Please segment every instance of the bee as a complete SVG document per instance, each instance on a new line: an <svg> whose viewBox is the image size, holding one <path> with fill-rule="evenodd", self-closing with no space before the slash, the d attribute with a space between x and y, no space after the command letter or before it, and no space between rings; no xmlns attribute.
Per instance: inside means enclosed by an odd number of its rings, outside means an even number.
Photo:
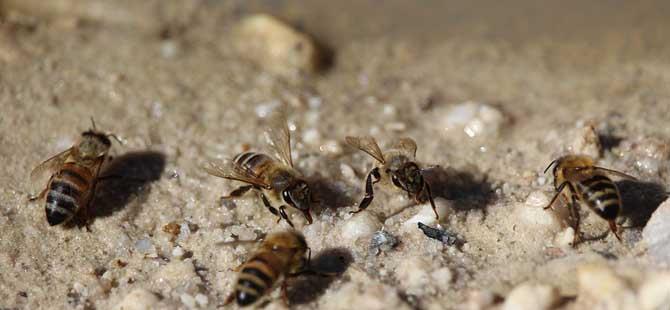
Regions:
<svg viewBox="0 0 670 310"><path fill-rule="evenodd" d="M294 230L290 230L268 235L255 252L248 260L237 268L238 274L233 293L228 296L225 302L226 305L235 300L239 306L244 307L255 303L262 297L271 292L279 282L281 282L282 296L286 302L286 278L301 275L309 264L309 254L310 250L303 235Z"/></svg>
<svg viewBox="0 0 670 310"><path fill-rule="evenodd" d="M270 117L269 127L265 130L270 142L277 155L277 159L263 153L248 151L238 154L230 162L218 163L211 163L205 168L206 172L214 176L242 182L247 184L236 189L221 199L227 199L241 196L253 188L258 193L264 205L270 212L278 217L277 222L283 219L292 227L294 226L286 212L287 205L302 212L308 223L312 223L310 208L314 200L309 186L300 173L295 169L291 158L290 135L286 120L282 115L276 114ZM277 209L274 205L280 205Z"/></svg>
<svg viewBox="0 0 670 310"><path fill-rule="evenodd" d="M118 140L115 135L101 132L96 129L95 122L91 119L93 129L83 132L78 142L68 149L51 157L33 169L30 176L33 187L38 188L44 179L50 175L47 185L38 196L29 198L31 201L40 200L46 196L45 204L46 218L49 225L54 226L67 222L80 212L81 212L87 222L89 205L94 196L100 170L106 159L111 146L110 136Z"/></svg>
<svg viewBox="0 0 670 310"><path fill-rule="evenodd" d="M435 214L436 219L440 219L438 215L429 184L425 180L423 174L423 170L415 161L417 146L414 140L410 138L399 138L390 149L383 153L374 138L369 136L355 137L348 136L345 139L349 145L365 152L377 160L377 165L368 173L365 185L365 195L359 205L357 210L349 213L357 213L366 209L374 198L373 185L381 181L387 185L389 181L396 187L406 192L418 202L427 197Z"/></svg>
<svg viewBox="0 0 670 310"><path fill-rule="evenodd" d="M593 158L582 155L566 155L551 162L544 171L545 174L553 165L554 186L556 193L545 209L551 208L560 195L570 202L569 207L571 216L574 220L575 236L573 242L574 247L581 239L579 226L580 220L578 209L579 203L584 204L601 218L608 221L611 232L621 241L615 221L622 207L621 196L617 187L609 176L612 175L635 180L632 176L617 171L595 166Z"/></svg>

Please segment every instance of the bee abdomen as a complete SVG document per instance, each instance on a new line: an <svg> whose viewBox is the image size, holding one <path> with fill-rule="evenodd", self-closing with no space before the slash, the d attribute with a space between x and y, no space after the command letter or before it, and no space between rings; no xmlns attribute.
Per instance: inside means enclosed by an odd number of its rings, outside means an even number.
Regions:
<svg viewBox="0 0 670 310"><path fill-rule="evenodd" d="M254 303L262 296L271 289L277 277L277 274L265 260L259 257L256 257L249 261L241 270L236 284L236 297L237 303L241 306L246 306Z"/></svg>
<svg viewBox="0 0 670 310"><path fill-rule="evenodd" d="M616 186L607 176L597 175L582 182L580 188L584 199L590 208L600 216L605 219L615 219L617 216L621 207L621 200Z"/></svg>
<svg viewBox="0 0 670 310"><path fill-rule="evenodd" d="M272 164L274 160L269 156L261 153L251 152L245 152L237 155L233 160L234 164L238 167L248 172L257 177L260 177L268 166Z"/></svg>
<svg viewBox="0 0 670 310"><path fill-rule="evenodd" d="M72 184L59 179L54 179L50 184L49 191L47 195L45 208L48 222L51 226L57 225L66 221L73 217L80 207L80 199L83 193Z"/></svg>

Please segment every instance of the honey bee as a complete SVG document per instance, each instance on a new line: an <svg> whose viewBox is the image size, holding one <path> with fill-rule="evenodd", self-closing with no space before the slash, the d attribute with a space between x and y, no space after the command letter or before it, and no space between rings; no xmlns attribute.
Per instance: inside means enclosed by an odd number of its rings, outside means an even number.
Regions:
<svg viewBox="0 0 670 310"><path fill-rule="evenodd" d="M276 114L270 117L270 125L266 130L271 145L277 154L278 160L266 154L250 151L243 152L234 157L232 161L221 163L211 163L204 169L211 175L223 178L248 183L232 191L228 196L221 197L225 199L241 196L252 189L257 191L264 205L270 212L278 217L277 222L283 219L292 227L294 226L286 212L286 207L290 206L302 212L308 223L312 224L312 217L310 213L310 207L314 200L309 186L300 173L295 169L291 158L290 135L286 120L281 114ZM275 208L272 204L280 206Z"/></svg>
<svg viewBox="0 0 670 310"><path fill-rule="evenodd" d="M248 260L237 268L238 275L233 293L228 296L225 302L226 305L236 300L237 304L242 307L251 305L273 290L277 284L281 281L282 296L286 302L286 284L284 279L301 274L309 264L309 249L303 235L294 230L290 230L268 235L255 252Z"/></svg>
<svg viewBox="0 0 670 310"><path fill-rule="evenodd" d="M105 161L111 145L110 137L117 139L113 134L97 131L95 123L91 118L92 128L84 132L78 142L68 149L48 159L33 169L30 176L33 188L41 187L45 178L49 177L47 185L38 196L29 198L31 201L40 200L46 196L45 208L47 221L50 226L61 224L70 220L81 211L84 218L87 222L89 205L93 198L101 166Z"/></svg>
<svg viewBox="0 0 670 310"><path fill-rule="evenodd" d="M345 139L348 144L365 152L377 160L377 165L368 173L365 185L365 195L359 205L357 210L349 213L357 213L366 209L374 198L373 189L374 184L380 182L388 184L389 179L394 186L407 192L408 196L413 198L418 202L426 196L429 201L437 219L439 218L429 184L424 180L423 171L415 161L417 146L414 140L410 138L399 138L390 149L383 153L374 138L369 136L355 137L348 136Z"/></svg>
<svg viewBox="0 0 670 310"><path fill-rule="evenodd" d="M579 226L580 222L578 207L579 203L585 204L600 217L608 221L610 229L617 239L621 241L615 221L622 207L622 201L618 188L608 175L612 175L632 179L636 178L621 172L596 166L592 158L582 155L566 155L551 162L544 171L546 173L553 165L554 186L556 193L545 209L551 208L560 195L570 202L569 207L571 216L574 220L575 236L573 242L574 247L581 239Z"/></svg>

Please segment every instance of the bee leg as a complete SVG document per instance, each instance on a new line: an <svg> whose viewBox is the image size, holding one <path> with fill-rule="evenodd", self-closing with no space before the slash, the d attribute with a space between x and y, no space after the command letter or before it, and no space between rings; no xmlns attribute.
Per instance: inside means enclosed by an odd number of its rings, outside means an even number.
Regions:
<svg viewBox="0 0 670 310"><path fill-rule="evenodd" d="M373 188L373 184L374 184L380 181L380 177L379 168L373 168L369 173L366 180L366 185L365 189L366 193L363 199L358 206L358 210L349 212L350 214L354 214L362 211L366 209L374 198Z"/></svg>
<svg viewBox="0 0 670 310"><path fill-rule="evenodd" d="M254 187L251 185L247 185L245 186L241 186L231 192L226 196L221 196L221 200L228 199L242 196L243 195L251 189Z"/></svg>
<svg viewBox="0 0 670 310"><path fill-rule="evenodd" d="M556 193L552 199L546 207L544 207L545 210L553 207L553 205L558 197L559 197L565 187L568 183L569 182L563 182L558 188Z"/></svg>
<svg viewBox="0 0 670 310"><path fill-rule="evenodd" d="M608 221L609 223L610 229L614 234L620 243L621 241L622 243L622 239L619 233L618 232L617 224L616 224L615 220L610 220Z"/></svg>
<svg viewBox="0 0 670 310"><path fill-rule="evenodd" d="M577 198L573 194L572 198L572 202L570 206L570 211L572 219L573 217L574 223L574 231L575 229L574 236L572 246L576 247L577 244L581 242L580 220L580 216L579 214Z"/></svg>
<svg viewBox="0 0 670 310"><path fill-rule="evenodd" d="M276 222L278 223L282 217L293 229L294 225L293 224L288 217L287 213L285 212L286 206L282 205L279 209L279 214L280 212L281 218Z"/></svg>
<svg viewBox="0 0 670 310"><path fill-rule="evenodd" d="M433 211L434 211L436 220L439 220L439 216L437 210L436 211L436 206L434 201L430 187L427 182L424 182L424 188L428 197L430 203Z"/></svg>
<svg viewBox="0 0 670 310"><path fill-rule="evenodd" d="M39 195L35 196L28 196L28 201L30 202L34 202L34 201L43 199L46 194L47 193L49 188L47 187L41 191Z"/></svg>
<svg viewBox="0 0 670 310"><path fill-rule="evenodd" d="M285 305L283 306L289 307L289 300L287 290L287 284L285 280L283 280L281 286L281 295L282 303Z"/></svg>
<svg viewBox="0 0 670 310"><path fill-rule="evenodd" d="M265 206L271 213L278 217L277 223L278 222L282 219L280 218L282 218L278 210L274 207L271 204L265 195L261 192L259 195Z"/></svg>
<svg viewBox="0 0 670 310"><path fill-rule="evenodd" d="M233 292L229 294L226 298L224 302L224 306L227 305L228 305L234 301L235 299L235 293Z"/></svg>

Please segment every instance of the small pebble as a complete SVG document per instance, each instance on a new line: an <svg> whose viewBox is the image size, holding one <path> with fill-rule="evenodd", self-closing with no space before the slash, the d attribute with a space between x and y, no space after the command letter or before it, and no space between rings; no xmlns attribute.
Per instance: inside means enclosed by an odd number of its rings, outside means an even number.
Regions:
<svg viewBox="0 0 670 310"><path fill-rule="evenodd" d="M381 228L382 224L377 218L376 216L369 212L364 211L354 215L345 222L342 227L341 230L342 237L344 242L349 245L360 238L370 238L375 232Z"/></svg>
<svg viewBox="0 0 670 310"><path fill-rule="evenodd" d="M441 289L448 289L453 279L453 274L451 270L447 267L443 267L435 270L430 274L433 284Z"/></svg>
<svg viewBox="0 0 670 310"><path fill-rule="evenodd" d="M195 308L196 304L195 298L192 295L188 294L184 293L186 294L182 294L180 297L181 302L186 306L191 309Z"/></svg>
<svg viewBox="0 0 670 310"><path fill-rule="evenodd" d="M611 268L606 265L600 264L585 264L577 267L577 277L579 298L584 300L585 303L595 304L599 309L636 309L636 296L624 279L618 276Z"/></svg>
<svg viewBox="0 0 670 310"><path fill-rule="evenodd" d="M572 144L569 148L572 153L576 154L580 154L587 155L593 158L598 158L602 152L602 146L598 134L595 129L592 125L587 125L580 128L578 128L573 139L571 138Z"/></svg>
<svg viewBox="0 0 670 310"><path fill-rule="evenodd" d="M670 305L670 272L665 272L663 273L653 274L643 283L639 289L638 295L640 300L640 305L643 310L659 310Z"/></svg>
<svg viewBox="0 0 670 310"><path fill-rule="evenodd" d="M264 14L258 14L244 18L238 26L234 42L241 56L250 60L270 72L282 75L293 75L297 73L312 73L317 71L322 56L319 49L313 40L307 35L298 31L291 26L270 15Z"/></svg>
<svg viewBox="0 0 670 310"><path fill-rule="evenodd" d="M430 270L432 265L428 259L416 256L412 256L405 259L402 264L398 265L395 270L395 273L400 285L407 290L407 293L421 296L427 292L427 288L431 286L431 276L427 270Z"/></svg>
<svg viewBox="0 0 670 310"><path fill-rule="evenodd" d="M430 203L427 202L420 205L420 210L413 216L403 223L403 229L406 230L411 231L416 229L416 225L420 222L429 225L437 223L438 221L435 217L435 212L434 212ZM436 210L439 217L439 221L445 221L449 214L449 212L452 208L452 201L438 197L434 199Z"/></svg>
<svg viewBox="0 0 670 310"><path fill-rule="evenodd" d="M155 252L155 248L150 239L146 238L138 240L135 243L135 247L137 251L143 254L147 254Z"/></svg>
<svg viewBox="0 0 670 310"><path fill-rule="evenodd" d="M382 230L374 233L371 240L368 251L370 255L377 255L381 252L386 252L390 250L398 244L398 239L387 231Z"/></svg>
<svg viewBox="0 0 670 310"><path fill-rule="evenodd" d="M558 302L560 297L557 288L547 285L525 283L518 286L509 294L502 307L502 310L535 310L552 309Z"/></svg>
<svg viewBox="0 0 670 310"><path fill-rule="evenodd" d="M467 135L472 138L480 136L496 136L499 132L501 128L506 121L505 115L497 108L487 104L469 101L464 103L453 106L447 113L443 121L444 126L446 130L460 129Z"/></svg>
<svg viewBox="0 0 670 310"><path fill-rule="evenodd" d="M153 293L143 288L139 288L134 290L125 296L120 303L119 303L113 308L116 310L137 310L154 309L159 302L159 298Z"/></svg>
<svg viewBox="0 0 670 310"><path fill-rule="evenodd" d="M647 247L649 254L656 262L670 264L670 199L667 199L656 209L647 223L643 230L642 235Z"/></svg>
<svg viewBox="0 0 670 310"><path fill-rule="evenodd" d="M177 246L173 248L172 252L172 256L176 258L182 258L185 253L182 247L181 246Z"/></svg>
<svg viewBox="0 0 670 310"><path fill-rule="evenodd" d="M195 297L195 300L199 307L205 307L207 306L209 301L207 296L203 294L198 293Z"/></svg>
<svg viewBox="0 0 670 310"><path fill-rule="evenodd" d="M343 149L339 142L335 140L328 140L318 148L323 153L330 156L337 156L343 153Z"/></svg>

